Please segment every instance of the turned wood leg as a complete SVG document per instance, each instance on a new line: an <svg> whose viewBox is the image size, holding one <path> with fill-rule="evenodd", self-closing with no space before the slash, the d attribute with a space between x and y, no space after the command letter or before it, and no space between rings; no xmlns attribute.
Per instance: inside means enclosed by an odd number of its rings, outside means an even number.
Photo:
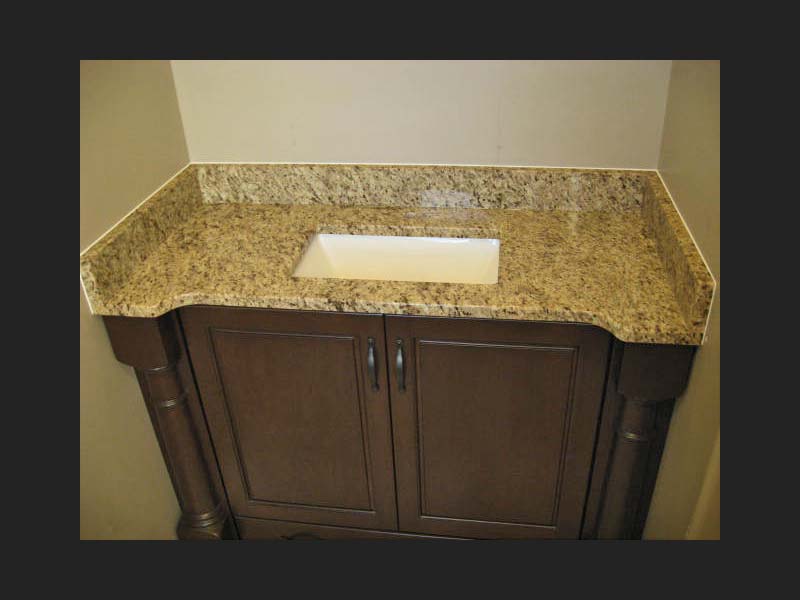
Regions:
<svg viewBox="0 0 800 600"><path fill-rule="evenodd" d="M602 417L599 430L590 489L581 537L592 539L640 539L644 528L675 399L685 389L695 349L689 346L670 346L651 344L627 344L616 342L613 349Z"/></svg>
<svg viewBox="0 0 800 600"><path fill-rule="evenodd" d="M163 456L169 472L182 514L177 527L177 538L199 540L236 539L237 533L230 515L224 491L189 364L174 314L169 314L157 319L143 319L120 317L106 317L105 322L116 356L120 361L135 367L138 379Z"/></svg>
<svg viewBox="0 0 800 600"><path fill-rule="evenodd" d="M179 539L224 539L227 515L222 498L218 497L212 481L212 475L204 455L197 429L188 402L190 394L182 387L177 370L177 364L164 367L137 371L154 427L159 434L165 460L168 464L174 487L182 512L177 531Z"/></svg>
<svg viewBox="0 0 800 600"><path fill-rule="evenodd" d="M609 466L606 493L601 510L597 538L602 539L637 539L641 537L663 445L673 401L669 400L656 403L648 403L624 398ZM663 417L666 412L667 416L666 423Z"/></svg>

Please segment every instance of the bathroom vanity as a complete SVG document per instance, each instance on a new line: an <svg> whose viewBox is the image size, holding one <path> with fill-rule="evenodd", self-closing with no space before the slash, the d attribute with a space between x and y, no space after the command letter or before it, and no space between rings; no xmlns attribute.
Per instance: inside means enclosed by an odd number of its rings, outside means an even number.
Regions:
<svg viewBox="0 0 800 600"><path fill-rule="evenodd" d="M183 514L177 530L181 539L287 539L452 538L628 539L641 537L673 404L687 383L694 351L701 342L715 285L656 173L560 169L314 165L190 165L81 257L82 281L94 313L103 316L116 358L135 369ZM377 246L365 246L359 236L377 236ZM463 240L455 252L447 240Z"/></svg>

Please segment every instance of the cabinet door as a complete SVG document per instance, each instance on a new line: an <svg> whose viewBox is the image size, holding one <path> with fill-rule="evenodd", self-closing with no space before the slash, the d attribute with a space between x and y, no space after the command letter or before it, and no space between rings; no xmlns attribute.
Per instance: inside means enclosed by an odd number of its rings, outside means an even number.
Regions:
<svg viewBox="0 0 800 600"><path fill-rule="evenodd" d="M575 538L579 536L611 337L599 328L581 325L505 321L387 316L387 337L392 372L390 376L400 531L484 538ZM404 380L399 371L402 357Z"/></svg>
<svg viewBox="0 0 800 600"><path fill-rule="evenodd" d="M388 529L397 529L383 324L383 316L213 307L187 307L180 312L189 351L232 509L235 515L312 523ZM377 370L374 382L368 363L374 360Z"/></svg>

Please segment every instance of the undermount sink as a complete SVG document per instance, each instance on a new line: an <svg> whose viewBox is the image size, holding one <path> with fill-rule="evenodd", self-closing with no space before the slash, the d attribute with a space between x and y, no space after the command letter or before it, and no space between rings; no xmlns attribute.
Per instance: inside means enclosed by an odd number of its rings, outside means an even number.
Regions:
<svg viewBox="0 0 800 600"><path fill-rule="evenodd" d="M498 270L500 240L496 239L329 234L315 234L294 271L292 276L301 277L458 283L483 284L497 284Z"/></svg>

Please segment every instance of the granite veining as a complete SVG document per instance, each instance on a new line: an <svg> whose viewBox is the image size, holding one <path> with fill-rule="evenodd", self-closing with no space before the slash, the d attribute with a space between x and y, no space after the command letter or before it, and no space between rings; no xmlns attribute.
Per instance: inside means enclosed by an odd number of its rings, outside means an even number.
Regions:
<svg viewBox="0 0 800 600"><path fill-rule="evenodd" d="M625 342L700 344L714 284L656 174L647 172L479 167L380 167L345 165L199 165L191 165L81 257L81 275L95 314L155 317L183 305L198 304L353 312L580 322L603 327ZM353 233L420 236L496 237L501 240L498 284L468 284L293 278L292 272L313 233Z"/></svg>

